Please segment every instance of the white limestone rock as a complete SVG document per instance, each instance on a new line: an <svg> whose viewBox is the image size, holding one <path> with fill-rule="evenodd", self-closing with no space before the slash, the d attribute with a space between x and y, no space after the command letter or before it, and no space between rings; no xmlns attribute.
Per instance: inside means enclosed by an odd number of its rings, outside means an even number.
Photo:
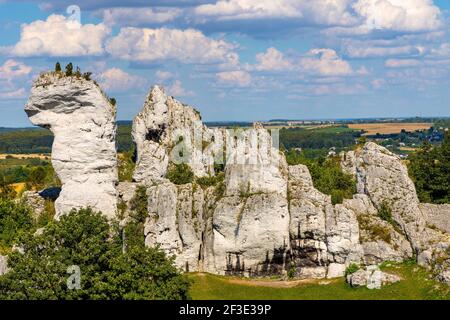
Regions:
<svg viewBox="0 0 450 320"><path fill-rule="evenodd" d="M196 187L191 184L177 186L171 183L165 183L149 187L147 193L149 201L148 205L149 215L145 225L146 246L158 246L168 254L176 256L176 265L186 271L201 271L203 268L205 222L204 209L204 191L200 188Z"/></svg>
<svg viewBox="0 0 450 320"><path fill-rule="evenodd" d="M31 94L25 109L30 121L34 124L51 130L55 137L52 150L52 164L62 184L61 193L55 204L57 217L76 209L89 207L111 218L115 216L116 212L117 193L115 186L118 180L117 167L117 158L115 142L116 128L115 120L116 110L99 88L94 82L74 77L66 77L59 73L48 73L41 76L35 81L31 90Z"/></svg>
<svg viewBox="0 0 450 320"><path fill-rule="evenodd" d="M243 197L237 196L225 197L218 202L213 218L213 228L214 236L213 249L216 269L219 274L239 274L249 276L257 276L275 274L282 274L284 269L284 260L285 254L289 247L289 219L288 204L286 198L278 194L262 194L247 195Z"/></svg>
<svg viewBox="0 0 450 320"><path fill-rule="evenodd" d="M204 144L203 135L208 135L206 127L202 124L200 114L193 108L184 104L165 94L164 89L155 85L151 90L145 102L142 110L136 117L133 122L132 136L136 145L137 155L136 169L134 175L134 180L150 185L154 182L162 182L167 174L168 167L170 162L183 162L188 164L192 169L195 175L199 177L214 173L211 159L204 159L203 150Z"/></svg>
<svg viewBox="0 0 450 320"><path fill-rule="evenodd" d="M445 233L450 233L450 205L448 204L436 205L438 204L419 204L420 209L425 217L427 224L430 228L436 229L436 228Z"/></svg>
<svg viewBox="0 0 450 320"><path fill-rule="evenodd" d="M366 267L366 269L360 269L354 273L347 276L347 282L353 287L359 287L364 286L370 289L381 289L382 286L394 283L401 281L401 278L396 275L391 274L383 272L375 265L371 265Z"/></svg>

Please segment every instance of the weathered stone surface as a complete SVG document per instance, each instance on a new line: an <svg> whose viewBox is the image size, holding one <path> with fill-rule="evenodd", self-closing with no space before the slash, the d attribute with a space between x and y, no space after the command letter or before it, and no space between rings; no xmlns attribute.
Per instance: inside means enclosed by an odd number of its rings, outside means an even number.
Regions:
<svg viewBox="0 0 450 320"><path fill-rule="evenodd" d="M436 228L446 233L450 233L450 205L448 204L439 205L433 204L419 204L420 209L425 217L427 224L430 228Z"/></svg>
<svg viewBox="0 0 450 320"><path fill-rule="evenodd" d="M356 287L365 286L369 289L380 289L384 285L395 283L401 281L400 277L395 275L383 272L375 265L370 265L365 270L361 269L352 274L347 276L347 281L352 287Z"/></svg>
<svg viewBox="0 0 450 320"><path fill-rule="evenodd" d="M22 196L22 198L24 202L31 210L35 218L36 217L37 217L43 213L45 209L45 199L38 193L40 192L29 191L25 191Z"/></svg>
<svg viewBox="0 0 450 320"><path fill-rule="evenodd" d="M406 166L401 162L400 158L384 148L372 142L368 142L362 149L356 151L344 160L344 168L350 172L356 172L357 184L358 193L367 195L378 210L383 206L387 206L391 209L393 218L407 235L415 250L420 250L424 245L423 241L426 230L426 225L424 216L419 207L419 202L414 185L409 177Z"/></svg>
<svg viewBox="0 0 450 320"><path fill-rule="evenodd" d="M289 247L289 219L288 204L286 198L278 194L262 194L246 195L242 197L238 196L225 197L218 202L213 218L213 227L214 237L213 248L216 271L221 274L239 274L256 276L283 273L285 253Z"/></svg>
<svg viewBox="0 0 450 320"><path fill-rule="evenodd" d="M0 276L6 274L8 272L7 261L7 256L0 255Z"/></svg>
<svg viewBox="0 0 450 320"><path fill-rule="evenodd" d="M117 161L115 141L116 128L115 121L116 110L99 88L94 82L74 77L66 77L61 74L50 73L40 76L35 82L31 90L31 95L25 109L32 123L51 130L55 137L52 150L52 163L55 170L62 183L62 191L55 204L57 217L74 209L89 207L104 214L109 217L114 217L116 213L116 203Z"/></svg>
<svg viewBox="0 0 450 320"><path fill-rule="evenodd" d="M189 271L201 271L203 268L205 220L204 211L204 191L200 188L196 187L191 184L177 186L171 183L166 183L155 186L149 187L147 193L149 200L149 215L145 227L146 245L151 246L159 245L168 255L176 255L176 263L179 267Z"/></svg>
<svg viewBox="0 0 450 320"><path fill-rule="evenodd" d="M170 162L185 162L191 167L195 175L200 177L214 172L212 159L204 159L203 152L203 135L208 135L206 127L202 124L200 114L193 108L183 104L172 97L166 95L163 88L154 86L147 98L141 111L134 120L132 133L137 152L137 159L134 181L150 184L154 182L160 182L164 180Z"/></svg>

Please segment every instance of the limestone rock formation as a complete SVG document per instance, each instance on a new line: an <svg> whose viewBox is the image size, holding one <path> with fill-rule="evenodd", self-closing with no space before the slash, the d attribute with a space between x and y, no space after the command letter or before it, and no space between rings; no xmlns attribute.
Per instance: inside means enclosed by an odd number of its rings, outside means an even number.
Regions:
<svg viewBox="0 0 450 320"><path fill-rule="evenodd" d="M52 163L55 170L62 183L62 191L55 204L57 216L78 208L89 207L110 217L115 217L117 192L115 186L118 180L117 173L117 161L115 141L116 129L115 120L116 110L99 88L94 82L74 77L66 77L60 73L48 73L40 76L35 82L31 90L31 95L25 108L26 113L33 124L50 129L55 137L52 150Z"/></svg>
<svg viewBox="0 0 450 320"><path fill-rule="evenodd" d="M420 204L419 207L425 217L428 227L434 229L438 229L443 232L450 233L450 205L446 204L442 205L430 204Z"/></svg>
<svg viewBox="0 0 450 320"><path fill-rule="evenodd" d="M206 128L201 122L200 114L193 108L183 104L172 97L166 95L163 88L154 86L148 96L141 111L134 120L132 134L136 146L137 160L134 176L135 181L149 184L163 180L168 170L169 162L183 161L189 165L196 176L204 176L213 172L213 160L203 159L203 136L206 132Z"/></svg>

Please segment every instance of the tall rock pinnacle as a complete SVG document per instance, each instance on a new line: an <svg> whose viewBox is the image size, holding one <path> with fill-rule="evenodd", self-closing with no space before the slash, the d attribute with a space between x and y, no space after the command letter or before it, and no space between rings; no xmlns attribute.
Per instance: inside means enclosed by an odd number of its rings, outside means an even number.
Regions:
<svg viewBox="0 0 450 320"><path fill-rule="evenodd" d="M34 124L51 130L55 136L52 152L52 163L55 170L62 183L62 191L55 204L57 217L69 212L73 209L89 207L109 217L113 217L117 210L117 198L116 185L118 180L117 165L117 156L115 144L116 126L115 121L116 109L95 83L81 78L67 77L60 73L51 73L42 74L35 82L31 90L31 94L25 109L30 121Z"/></svg>

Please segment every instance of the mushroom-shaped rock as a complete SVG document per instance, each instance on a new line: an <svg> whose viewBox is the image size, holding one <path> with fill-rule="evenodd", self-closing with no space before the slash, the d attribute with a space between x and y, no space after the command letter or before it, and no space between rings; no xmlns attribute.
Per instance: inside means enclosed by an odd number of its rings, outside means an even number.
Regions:
<svg viewBox="0 0 450 320"><path fill-rule="evenodd" d="M26 113L33 124L50 129L55 137L52 150L52 163L55 170L62 183L62 190L55 204L57 218L73 209L89 207L109 217L114 217L117 210L117 199L116 184L118 180L117 165L117 156L115 143L116 127L115 121L116 109L95 83L81 78L65 76L61 73L44 73L35 81L31 90L31 95L25 108Z"/></svg>

